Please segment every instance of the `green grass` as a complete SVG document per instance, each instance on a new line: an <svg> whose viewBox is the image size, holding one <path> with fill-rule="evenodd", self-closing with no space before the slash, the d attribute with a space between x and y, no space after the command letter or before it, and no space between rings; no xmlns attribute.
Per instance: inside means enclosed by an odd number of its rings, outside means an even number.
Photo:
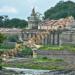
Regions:
<svg viewBox="0 0 75 75"><path fill-rule="evenodd" d="M3 62L3 66L8 67L14 67L17 68L15 67L20 68L33 69L37 69L50 70L57 70L64 69L64 66L62 65L61 66L54 63L60 63L60 64L65 61L61 60L63 59L48 59L39 58L35 59L30 59L29 61L27 60L26 62L26 59L24 63L24 59L22 63L22 61L18 63L19 62L15 62L4 64Z"/></svg>
<svg viewBox="0 0 75 75"><path fill-rule="evenodd" d="M56 46L45 45L41 47L40 46L39 50L63 50L65 48L62 46L58 46L54 45Z"/></svg>
<svg viewBox="0 0 75 75"><path fill-rule="evenodd" d="M42 58L38 58L33 60L36 62L64 62L64 60L62 59L47 59L49 58L46 59Z"/></svg>
<svg viewBox="0 0 75 75"><path fill-rule="evenodd" d="M44 45L37 50L64 50L75 51L75 46L73 45L64 45L60 46L54 45Z"/></svg>
<svg viewBox="0 0 75 75"><path fill-rule="evenodd" d="M48 65L49 66L42 64L38 63L28 64L30 63L25 64L21 64L19 63L15 65L8 64L4 64L3 66L8 67L12 67L17 68L15 67L19 68L32 69L47 70L59 70L64 69L64 66L60 66Z"/></svg>

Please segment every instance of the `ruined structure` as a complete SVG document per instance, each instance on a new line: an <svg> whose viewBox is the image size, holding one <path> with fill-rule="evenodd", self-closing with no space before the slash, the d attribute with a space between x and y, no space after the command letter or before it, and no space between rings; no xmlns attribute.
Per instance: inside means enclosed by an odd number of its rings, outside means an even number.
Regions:
<svg viewBox="0 0 75 75"><path fill-rule="evenodd" d="M34 8L32 11L31 17L29 18L28 19L28 24L29 22L28 27L30 29L27 29L23 30L22 35L23 40L26 41L27 41L33 38L32 42L33 40L35 44L44 45L60 45L68 42L67 41L68 40L71 41L72 37L71 39L72 35L71 37L72 34L73 36L74 39L75 34L74 34L74 30L72 26L74 26L75 25L75 21L73 17L72 16L70 17L64 18L57 20L47 20L41 21L35 18L37 18ZM73 41L75 45L75 41L75 40L72 40L71 43L73 43ZM67 38L67 37L70 38L68 39ZM66 41L65 40L66 38L67 40Z"/></svg>
<svg viewBox="0 0 75 75"><path fill-rule="evenodd" d="M68 43L72 44L75 44L75 28L74 30L75 25L75 21L73 17L63 18L65 19L53 20L49 20L45 21L47 20L41 22L41 21L37 15L34 8L33 7L32 13L30 17L28 17L28 29L25 29L17 31L16 30L16 34L18 34L20 39L23 43L24 44L29 46L30 47L33 45L34 48L34 45L55 45L70 44ZM14 33L15 31L14 29L14 31L8 30L7 31L8 35L10 32ZM13 51L13 54L15 51L17 50Z"/></svg>
<svg viewBox="0 0 75 75"><path fill-rule="evenodd" d="M34 43L38 45L59 45L60 43L60 39L61 41L60 37L61 39L61 31L60 30L56 31L54 31L48 30L50 31L44 30L34 30L36 29L32 30L33 29L29 30L24 30L22 33L22 37L24 41L28 41L29 39L33 38Z"/></svg>

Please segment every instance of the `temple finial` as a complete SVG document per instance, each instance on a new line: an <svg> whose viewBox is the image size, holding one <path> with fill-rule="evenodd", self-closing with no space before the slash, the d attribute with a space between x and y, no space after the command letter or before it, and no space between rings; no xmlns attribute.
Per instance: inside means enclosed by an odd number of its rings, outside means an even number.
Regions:
<svg viewBox="0 0 75 75"><path fill-rule="evenodd" d="M34 9L33 7L31 16L35 16L36 15L35 11L35 7Z"/></svg>

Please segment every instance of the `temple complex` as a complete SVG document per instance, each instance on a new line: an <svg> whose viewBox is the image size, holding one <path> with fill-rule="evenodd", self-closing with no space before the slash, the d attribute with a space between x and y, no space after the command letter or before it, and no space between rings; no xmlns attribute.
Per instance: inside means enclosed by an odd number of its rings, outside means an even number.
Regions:
<svg viewBox="0 0 75 75"><path fill-rule="evenodd" d="M69 42L74 44L75 42L74 38L75 36L74 32L75 32L74 28L75 24L75 21L73 17L72 16L70 17L64 18L57 20L42 20L42 22L38 16L37 17L37 12L36 14L34 7L32 10L31 16L29 17L28 18L28 29L23 30L22 33L22 37L23 41L27 41L31 38L33 38L33 40L35 44L44 45L60 45L65 43L69 43ZM68 36L68 40L67 38Z"/></svg>
<svg viewBox="0 0 75 75"><path fill-rule="evenodd" d="M19 38L20 40L25 42L25 43L30 40L32 40L35 44L40 45L54 45L69 44L75 44L75 20L72 16L64 18L62 18L58 20L47 20L49 19L45 20L41 20L40 17L37 12L36 13L34 8L33 7L31 15L30 16L29 18L28 16L28 28L27 29L23 29L11 28L12 29L8 28L0 28L0 33L6 34L9 35L9 34L12 35L17 35L15 34L19 35Z"/></svg>

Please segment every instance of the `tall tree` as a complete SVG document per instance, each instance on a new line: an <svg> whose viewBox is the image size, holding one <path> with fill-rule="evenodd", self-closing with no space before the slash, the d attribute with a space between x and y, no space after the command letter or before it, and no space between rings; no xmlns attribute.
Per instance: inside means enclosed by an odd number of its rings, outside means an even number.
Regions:
<svg viewBox="0 0 75 75"><path fill-rule="evenodd" d="M57 19L64 18L69 16L73 16L75 19L75 2L69 1L63 2L65 1L61 1L58 3L53 7L52 7L45 12L44 15L44 19Z"/></svg>
<svg viewBox="0 0 75 75"><path fill-rule="evenodd" d="M4 26L3 25L3 16L0 16L0 27Z"/></svg>

